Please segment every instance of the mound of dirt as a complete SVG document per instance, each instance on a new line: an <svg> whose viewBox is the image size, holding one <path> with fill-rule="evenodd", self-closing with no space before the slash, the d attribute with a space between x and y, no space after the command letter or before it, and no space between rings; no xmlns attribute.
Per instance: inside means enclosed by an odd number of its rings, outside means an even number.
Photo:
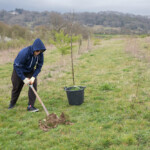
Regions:
<svg viewBox="0 0 150 150"><path fill-rule="evenodd" d="M47 131L52 128L56 128L58 125L59 124L72 125L72 124L69 120L68 122L68 117L62 112L63 113L59 116L61 117L59 117L55 114L54 113L50 114L46 117L47 118L42 121L43 120L39 120L39 126L43 131Z"/></svg>

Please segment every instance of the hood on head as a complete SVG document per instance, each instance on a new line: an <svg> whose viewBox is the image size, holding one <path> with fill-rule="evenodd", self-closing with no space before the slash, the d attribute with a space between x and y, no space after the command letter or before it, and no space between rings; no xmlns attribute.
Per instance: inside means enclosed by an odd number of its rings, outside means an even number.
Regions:
<svg viewBox="0 0 150 150"><path fill-rule="evenodd" d="M42 41L38 38L34 41L34 42L32 46L33 48L33 52L37 50L41 50L45 51L46 49Z"/></svg>

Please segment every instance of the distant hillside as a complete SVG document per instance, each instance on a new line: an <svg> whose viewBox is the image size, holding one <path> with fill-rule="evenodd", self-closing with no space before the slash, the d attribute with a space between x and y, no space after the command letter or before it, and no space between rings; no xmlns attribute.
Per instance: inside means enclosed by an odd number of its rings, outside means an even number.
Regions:
<svg viewBox="0 0 150 150"><path fill-rule="evenodd" d="M129 14L125 14L117 12L113 12L109 11L108 12L90 13L86 12L84 13L80 13L76 14L76 17L78 21L86 25L93 26L99 26L99 25L105 28L111 27L113 29L120 29L118 30L124 32L128 32L132 31L134 33L150 33L150 18L142 16Z"/></svg>
<svg viewBox="0 0 150 150"><path fill-rule="evenodd" d="M49 17L50 13L49 12L45 12L39 13L41 12L28 11L20 9L16 9L15 11L4 11L6 10L0 11L0 21L2 21L7 24L12 25L17 24L23 26L28 26L33 27L39 25L48 24L49 22Z"/></svg>
<svg viewBox="0 0 150 150"><path fill-rule="evenodd" d="M88 12L78 13L74 13L74 15L73 19L81 24L91 27L92 27L94 32L99 33L129 33L146 34L150 34L150 19L149 17L136 15L119 13L120 12L105 11L107 12L100 12L96 13ZM17 9L13 11L6 11L4 10L0 11L0 21L4 22L4 23L12 25L16 24L33 28L33 27L41 25L46 25L50 26L52 22L52 21L57 20L58 23L58 18L54 18L55 13L59 14L62 18L66 20L70 19L72 14L68 13L61 14L56 12L47 12L49 11L42 12L28 11L21 9ZM52 18L53 15L53 20Z"/></svg>

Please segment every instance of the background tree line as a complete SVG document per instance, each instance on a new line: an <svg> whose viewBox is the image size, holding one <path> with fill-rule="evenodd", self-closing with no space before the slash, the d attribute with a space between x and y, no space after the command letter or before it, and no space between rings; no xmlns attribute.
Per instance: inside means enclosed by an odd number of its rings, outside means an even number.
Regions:
<svg viewBox="0 0 150 150"><path fill-rule="evenodd" d="M92 28L95 33L112 34L149 34L150 32L150 19L148 16L144 16L129 14L125 14L117 12L107 11L103 12L93 13L92 12L74 13L74 21L78 22L78 28L82 26L87 26L91 28ZM28 11L21 9L16 9L13 11L6 11L4 10L0 11L0 21L10 25L18 24L19 25L31 28L36 28L34 27L44 25L48 26L55 27L56 30L60 30L61 28L65 28L67 24L66 21L70 21L70 17L69 17L71 13L63 13L63 14L56 12L47 12L49 11L42 12Z"/></svg>
<svg viewBox="0 0 150 150"><path fill-rule="evenodd" d="M56 41L56 33L61 33L63 30L63 36L72 34L76 36L80 37L80 43L83 38L89 41L92 32L96 36L94 37L99 37L99 34L150 34L150 20L148 17L132 15L130 14L126 14L115 12L106 12L92 13L88 12L80 13L66 13L62 14L57 12L40 12L28 11L21 9L17 9L14 11L6 11L4 10L0 11L0 49L4 49L20 47L27 44L33 40L38 36L39 38L43 39L45 43L50 44L50 40Z"/></svg>

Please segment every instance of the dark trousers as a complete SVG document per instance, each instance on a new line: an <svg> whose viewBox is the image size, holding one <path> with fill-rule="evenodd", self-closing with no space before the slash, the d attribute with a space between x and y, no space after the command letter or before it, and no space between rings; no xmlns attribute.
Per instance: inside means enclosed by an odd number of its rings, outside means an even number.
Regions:
<svg viewBox="0 0 150 150"><path fill-rule="evenodd" d="M13 69L12 77L11 78L12 84L13 86L11 95L11 99L10 103L13 105L16 104L17 101L21 91L24 84L25 83L21 80L20 76L19 78L15 70ZM36 98L36 97L31 88L29 86L28 95L29 100L28 105L30 105L34 106L34 105ZM25 75L25 77L31 78L34 72L35 71L28 73L23 74ZM37 92L37 80L36 78L33 84L33 86Z"/></svg>

